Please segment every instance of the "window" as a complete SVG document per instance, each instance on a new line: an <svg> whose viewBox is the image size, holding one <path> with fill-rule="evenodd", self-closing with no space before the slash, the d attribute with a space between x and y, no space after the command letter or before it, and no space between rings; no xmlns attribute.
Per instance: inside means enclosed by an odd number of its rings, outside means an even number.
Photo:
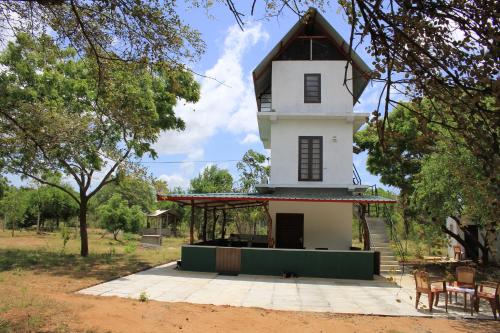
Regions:
<svg viewBox="0 0 500 333"><path fill-rule="evenodd" d="M304 103L321 103L321 74L304 74Z"/></svg>
<svg viewBox="0 0 500 333"><path fill-rule="evenodd" d="M322 181L323 161L322 140L322 136L299 136L299 155L298 162L299 160L298 177L299 181Z"/></svg>

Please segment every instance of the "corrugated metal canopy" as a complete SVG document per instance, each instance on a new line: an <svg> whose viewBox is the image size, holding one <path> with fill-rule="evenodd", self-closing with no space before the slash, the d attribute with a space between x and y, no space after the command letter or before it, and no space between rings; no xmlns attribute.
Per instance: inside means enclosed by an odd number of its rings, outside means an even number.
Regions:
<svg viewBox="0 0 500 333"><path fill-rule="evenodd" d="M326 202L349 203L363 203L367 204L371 203L394 204L396 200L378 196L356 195L341 195L329 192L305 193L297 193L289 192L287 193L273 193L269 194L261 193L205 193L157 195L157 201L174 201L184 205L194 205L198 207L205 208L203 207L221 209L244 208L248 207L261 206L271 201L286 201L309 202Z"/></svg>
<svg viewBox="0 0 500 333"><path fill-rule="evenodd" d="M353 64L352 72L353 88L353 104L355 104L364 90L371 76L371 70L368 66L353 49L349 56L349 45L342 37L318 11L314 8L310 8L308 11L290 30L265 57L253 71L253 76L256 98L257 98L269 88L271 84L271 63L304 28L307 24L316 23L322 28L346 59L351 59Z"/></svg>

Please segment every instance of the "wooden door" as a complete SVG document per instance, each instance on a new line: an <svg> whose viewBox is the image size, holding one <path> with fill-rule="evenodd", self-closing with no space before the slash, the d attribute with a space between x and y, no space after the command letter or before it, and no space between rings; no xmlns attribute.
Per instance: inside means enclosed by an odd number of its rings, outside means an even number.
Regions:
<svg viewBox="0 0 500 333"><path fill-rule="evenodd" d="M278 213L276 216L276 248L286 248L303 249L304 218L304 214Z"/></svg>
<svg viewBox="0 0 500 333"><path fill-rule="evenodd" d="M216 271L220 273L239 273L241 265L241 248L216 247Z"/></svg>

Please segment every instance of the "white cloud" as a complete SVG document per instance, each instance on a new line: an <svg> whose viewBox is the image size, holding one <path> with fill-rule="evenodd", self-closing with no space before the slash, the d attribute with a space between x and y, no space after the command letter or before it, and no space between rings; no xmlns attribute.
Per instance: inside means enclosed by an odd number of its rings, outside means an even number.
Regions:
<svg viewBox="0 0 500 333"><path fill-rule="evenodd" d="M249 145L260 141L260 140L259 136L253 133L249 133L239 142L242 144L244 144Z"/></svg>
<svg viewBox="0 0 500 333"><path fill-rule="evenodd" d="M166 181L170 190L172 190L176 187L180 187L186 190L189 186L190 182L188 178L180 174L172 174L170 175L162 175L158 177L160 179Z"/></svg>
<svg viewBox="0 0 500 333"><path fill-rule="evenodd" d="M186 130L182 132L171 131L162 133L154 148L160 155L183 154L190 154L195 151L203 151L203 146L207 140L222 130L235 134L256 132L257 128L256 115L256 108L253 90L253 85L251 79L246 79L242 64L243 54L258 43L267 41L269 37L259 23L247 27L243 32L236 25L229 28L228 33L224 41L224 48L220 57L215 65L204 73L208 77L215 78L223 84L209 78L204 78L200 81L201 87L201 94L199 102L194 104L179 104L175 109L176 115L180 116L186 123Z"/></svg>

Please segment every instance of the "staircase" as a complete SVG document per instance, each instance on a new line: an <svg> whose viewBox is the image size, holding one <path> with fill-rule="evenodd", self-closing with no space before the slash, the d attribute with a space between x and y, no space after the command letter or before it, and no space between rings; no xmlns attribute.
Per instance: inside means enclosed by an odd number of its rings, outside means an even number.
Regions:
<svg viewBox="0 0 500 333"><path fill-rule="evenodd" d="M366 220L367 222L371 240L371 250L380 252L381 259L380 274L397 273L401 273L401 269L392 249L390 244L389 237L387 233L386 225L383 219L378 217L368 217L367 215Z"/></svg>

